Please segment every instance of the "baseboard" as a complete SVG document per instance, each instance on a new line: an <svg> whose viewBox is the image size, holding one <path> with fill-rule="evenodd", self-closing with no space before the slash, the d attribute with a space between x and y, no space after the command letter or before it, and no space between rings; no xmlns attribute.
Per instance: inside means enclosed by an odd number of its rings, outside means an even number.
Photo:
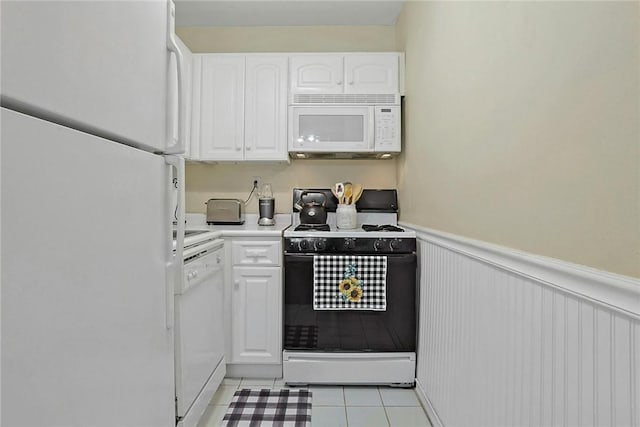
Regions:
<svg viewBox="0 0 640 427"><path fill-rule="evenodd" d="M416 385L415 390L418 397L424 409L427 414L432 427L444 427L434 408L427 396L422 385L418 379L416 379Z"/></svg>
<svg viewBox="0 0 640 427"><path fill-rule="evenodd" d="M227 377L236 378L263 378L267 379L274 378L282 378L282 364L227 364Z"/></svg>

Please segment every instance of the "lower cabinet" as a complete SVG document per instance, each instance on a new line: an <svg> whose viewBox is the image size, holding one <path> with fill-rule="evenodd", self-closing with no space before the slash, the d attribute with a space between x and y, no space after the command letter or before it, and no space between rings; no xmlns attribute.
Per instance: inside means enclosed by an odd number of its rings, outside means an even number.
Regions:
<svg viewBox="0 0 640 427"><path fill-rule="evenodd" d="M253 367L266 366L281 367L282 347L282 254L281 238L277 237L264 238L237 237L226 241L229 272L225 296L227 327L227 363L233 368L238 368L243 371L228 369L229 374L250 375L259 375L257 371L247 371Z"/></svg>
<svg viewBox="0 0 640 427"><path fill-rule="evenodd" d="M280 363L281 357L281 267L234 267L233 272L232 292L231 363Z"/></svg>

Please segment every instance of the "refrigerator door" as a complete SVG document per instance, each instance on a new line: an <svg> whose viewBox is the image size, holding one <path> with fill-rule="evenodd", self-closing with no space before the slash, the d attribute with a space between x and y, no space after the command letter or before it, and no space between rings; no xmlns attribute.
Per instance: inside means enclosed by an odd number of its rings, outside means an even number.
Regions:
<svg viewBox="0 0 640 427"><path fill-rule="evenodd" d="M171 227L168 221L170 168L161 157L2 108L2 143L2 266L1 348L2 370L2 426L175 426L173 332L170 319L173 304L167 300L174 284L166 268L171 261Z"/></svg>
<svg viewBox="0 0 640 427"><path fill-rule="evenodd" d="M182 86L173 80L182 74L176 70L182 58L175 45L174 35L173 2L164 1L16 1L2 1L0 34L2 55L1 82L2 104L16 110L154 152L176 153L184 148L175 150L174 130L180 121L173 114L173 105L180 99L185 102L184 92L179 96L170 90Z"/></svg>

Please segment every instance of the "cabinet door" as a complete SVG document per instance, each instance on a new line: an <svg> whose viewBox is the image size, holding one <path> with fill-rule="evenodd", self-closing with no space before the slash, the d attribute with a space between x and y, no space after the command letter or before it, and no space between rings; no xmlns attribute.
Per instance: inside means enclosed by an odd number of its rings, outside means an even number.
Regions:
<svg viewBox="0 0 640 427"><path fill-rule="evenodd" d="M362 94L387 94L399 92L398 81L398 54L369 54L365 55L353 54L345 56L345 93Z"/></svg>
<svg viewBox="0 0 640 427"><path fill-rule="evenodd" d="M294 55L290 57L291 94L297 94L334 94L343 92L343 55Z"/></svg>
<svg viewBox="0 0 640 427"><path fill-rule="evenodd" d="M286 139L287 85L287 68L288 58L284 56L248 56L246 60L245 113L245 160L284 160L288 158Z"/></svg>
<svg viewBox="0 0 640 427"><path fill-rule="evenodd" d="M233 271L232 298L232 310L231 363L280 363L281 357L281 337L282 333L281 314L281 268L267 267L263 268L251 267L235 267Z"/></svg>
<svg viewBox="0 0 640 427"><path fill-rule="evenodd" d="M229 55L207 55L201 57L200 113L199 122L200 160L242 160L243 156L244 130L244 93L245 59L244 55L239 56Z"/></svg>

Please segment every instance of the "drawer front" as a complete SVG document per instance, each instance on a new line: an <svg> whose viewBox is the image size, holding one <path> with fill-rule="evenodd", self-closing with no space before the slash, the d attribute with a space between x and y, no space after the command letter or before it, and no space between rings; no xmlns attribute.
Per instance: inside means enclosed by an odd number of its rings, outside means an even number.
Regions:
<svg viewBox="0 0 640 427"><path fill-rule="evenodd" d="M272 266L277 266L281 265L282 251L281 246L281 241L236 241L232 242L233 265L249 265Z"/></svg>

